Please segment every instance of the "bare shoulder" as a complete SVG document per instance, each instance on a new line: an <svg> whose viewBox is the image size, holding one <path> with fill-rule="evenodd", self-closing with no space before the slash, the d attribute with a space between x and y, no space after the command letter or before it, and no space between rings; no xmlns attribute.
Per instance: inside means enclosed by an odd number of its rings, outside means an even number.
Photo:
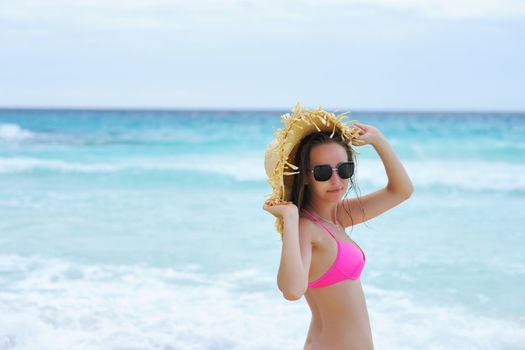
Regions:
<svg viewBox="0 0 525 350"><path fill-rule="evenodd" d="M314 229L316 225L311 219L306 216L299 216L299 228L300 232L311 233L312 229Z"/></svg>
<svg viewBox="0 0 525 350"><path fill-rule="evenodd" d="M314 244L319 240L319 229L318 225L309 218L305 216L300 216L299 219L299 232L302 237L303 235L308 239Z"/></svg>

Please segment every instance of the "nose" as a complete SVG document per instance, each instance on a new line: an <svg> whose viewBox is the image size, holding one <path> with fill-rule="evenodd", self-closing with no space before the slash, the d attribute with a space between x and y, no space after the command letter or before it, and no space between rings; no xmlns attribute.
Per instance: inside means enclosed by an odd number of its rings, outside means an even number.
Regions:
<svg viewBox="0 0 525 350"><path fill-rule="evenodd" d="M337 170L338 169L333 169L333 172L331 177L330 178L330 183L335 184L339 183L340 182L344 180L340 178L338 173Z"/></svg>

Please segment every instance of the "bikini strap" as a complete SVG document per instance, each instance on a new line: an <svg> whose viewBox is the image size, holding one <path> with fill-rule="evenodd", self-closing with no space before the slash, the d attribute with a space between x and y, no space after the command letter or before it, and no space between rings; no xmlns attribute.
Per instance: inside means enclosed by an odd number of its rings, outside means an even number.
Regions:
<svg viewBox="0 0 525 350"><path fill-rule="evenodd" d="M316 222L324 228L337 242L339 241L336 238L328 228L319 220L311 213L304 208L301 209Z"/></svg>

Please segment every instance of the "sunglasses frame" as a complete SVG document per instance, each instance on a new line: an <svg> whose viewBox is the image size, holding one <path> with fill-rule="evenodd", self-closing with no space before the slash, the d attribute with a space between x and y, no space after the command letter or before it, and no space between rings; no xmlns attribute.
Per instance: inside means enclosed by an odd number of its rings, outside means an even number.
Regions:
<svg viewBox="0 0 525 350"><path fill-rule="evenodd" d="M337 172L337 174L342 180L346 180L351 178L354 175L355 171L355 163L352 161L345 161L347 162L342 162L338 164L335 168L333 168L328 164L320 164L315 166L310 170L313 174L315 180L319 182L324 182L330 180L331 178L334 174L334 172ZM315 168L320 167L325 167L325 166L329 167L331 171L331 173L329 177L325 180L318 180L315 175ZM341 166L345 165L348 164L352 164L354 167L352 171L352 174L347 178L345 178L341 177L339 170Z"/></svg>

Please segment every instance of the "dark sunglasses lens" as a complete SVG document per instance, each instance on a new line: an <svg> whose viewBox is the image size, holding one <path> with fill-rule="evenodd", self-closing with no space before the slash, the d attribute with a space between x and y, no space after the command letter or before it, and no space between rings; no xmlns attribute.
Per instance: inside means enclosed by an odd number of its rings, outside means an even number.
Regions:
<svg viewBox="0 0 525 350"><path fill-rule="evenodd" d="M332 168L328 165L319 165L314 167L314 172L313 170L315 180L320 181L327 181L332 175Z"/></svg>
<svg viewBox="0 0 525 350"><path fill-rule="evenodd" d="M354 163L352 162L345 162L347 163L343 163L338 166L338 174L341 179L347 179L351 177L353 175L354 171Z"/></svg>

